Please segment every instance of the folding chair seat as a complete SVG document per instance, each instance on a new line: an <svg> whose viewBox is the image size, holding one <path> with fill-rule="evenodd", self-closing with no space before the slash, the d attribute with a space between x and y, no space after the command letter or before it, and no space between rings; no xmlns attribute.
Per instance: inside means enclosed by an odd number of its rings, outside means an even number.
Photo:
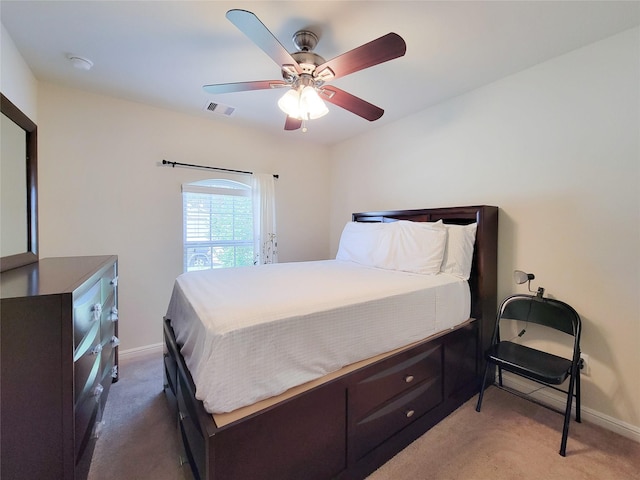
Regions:
<svg viewBox="0 0 640 480"><path fill-rule="evenodd" d="M566 303L554 299L544 298L540 295L513 295L504 300L499 309L491 344L485 353L486 361L482 384L476 408L480 412L489 373L493 371L493 365L498 369L498 387L503 388L502 374L504 370L552 388L567 395L563 431L559 455L565 456L573 398L576 398L576 421L580 423L580 346L581 320L576 311ZM537 324L557 330L573 337L573 351L570 359L511 341L500 341L500 324L505 321L523 321L529 324ZM555 386L563 384L569 377L569 384L566 390ZM525 332L524 328L519 337ZM509 389L513 393L519 393Z"/></svg>

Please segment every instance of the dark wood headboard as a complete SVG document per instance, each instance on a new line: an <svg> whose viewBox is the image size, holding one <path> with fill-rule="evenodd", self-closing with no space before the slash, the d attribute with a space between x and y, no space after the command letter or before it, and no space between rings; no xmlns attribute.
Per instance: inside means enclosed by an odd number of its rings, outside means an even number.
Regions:
<svg viewBox="0 0 640 480"><path fill-rule="evenodd" d="M353 221L364 222L391 222L399 220L405 220L423 222L433 222L441 220L445 223L464 225L477 222L477 230L472 267L469 282L471 294L471 316L479 320L481 352L484 352L490 343L497 307L497 250L498 228L498 206L480 206L454 207L442 208L355 213L351 216Z"/></svg>

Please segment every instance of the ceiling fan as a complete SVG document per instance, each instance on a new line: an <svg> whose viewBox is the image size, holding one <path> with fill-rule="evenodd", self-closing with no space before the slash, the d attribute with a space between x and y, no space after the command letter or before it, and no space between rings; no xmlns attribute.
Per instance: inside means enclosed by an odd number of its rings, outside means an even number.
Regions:
<svg viewBox="0 0 640 480"><path fill-rule="evenodd" d="M293 53L289 53L254 13L245 10L233 9L227 12L226 17L280 66L283 80L268 80L204 85L204 90L209 93L218 94L276 88L289 87L288 91L278 102L279 107L286 113L285 130L306 129L306 121L325 115L328 110L323 100L342 108L370 121L375 121L383 115L384 110L339 88L326 85L329 81L402 56L406 53L406 45L403 39L395 33L390 33L327 61L313 51L319 39L312 31L304 30L296 32L292 38L297 51Z"/></svg>

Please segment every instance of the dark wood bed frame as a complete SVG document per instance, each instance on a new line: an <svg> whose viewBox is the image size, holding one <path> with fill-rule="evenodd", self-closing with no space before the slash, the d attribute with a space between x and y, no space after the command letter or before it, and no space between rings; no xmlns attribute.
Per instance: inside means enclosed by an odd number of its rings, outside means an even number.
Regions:
<svg viewBox="0 0 640 480"><path fill-rule="evenodd" d="M415 210L360 213L353 214L353 221L384 222L397 220L432 221L460 224L478 223L473 264L470 281L472 319L461 326L425 340L268 407L224 426L217 426L212 415L206 412L201 401L195 400L195 387L175 339L170 318L164 318L165 354L165 392L176 421L184 456L195 478L211 480L358 479L364 478L478 392L483 364L482 354L490 341L497 305L497 246L498 208L490 206L474 206Z"/></svg>

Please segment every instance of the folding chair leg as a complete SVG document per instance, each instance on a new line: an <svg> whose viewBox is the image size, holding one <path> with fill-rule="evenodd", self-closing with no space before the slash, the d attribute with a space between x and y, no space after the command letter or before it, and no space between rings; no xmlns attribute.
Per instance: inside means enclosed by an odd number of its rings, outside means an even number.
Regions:
<svg viewBox="0 0 640 480"><path fill-rule="evenodd" d="M581 400L580 375L580 369L576 369L576 422L581 423Z"/></svg>
<svg viewBox="0 0 640 480"><path fill-rule="evenodd" d="M565 412L563 430L561 443L561 447L559 452L562 457L566 456L566 447L568 436L569 426L571 414L571 409L573 397L575 377L574 375L571 375L567 398L567 403Z"/></svg>
<svg viewBox="0 0 640 480"><path fill-rule="evenodd" d="M499 386L502 387L503 385L502 369L499 365L498 368L498 374Z"/></svg>
<svg viewBox="0 0 640 480"><path fill-rule="evenodd" d="M489 362L486 362L482 381L477 404L476 407L476 412L480 412L482 402L486 384L487 376L489 369Z"/></svg>

